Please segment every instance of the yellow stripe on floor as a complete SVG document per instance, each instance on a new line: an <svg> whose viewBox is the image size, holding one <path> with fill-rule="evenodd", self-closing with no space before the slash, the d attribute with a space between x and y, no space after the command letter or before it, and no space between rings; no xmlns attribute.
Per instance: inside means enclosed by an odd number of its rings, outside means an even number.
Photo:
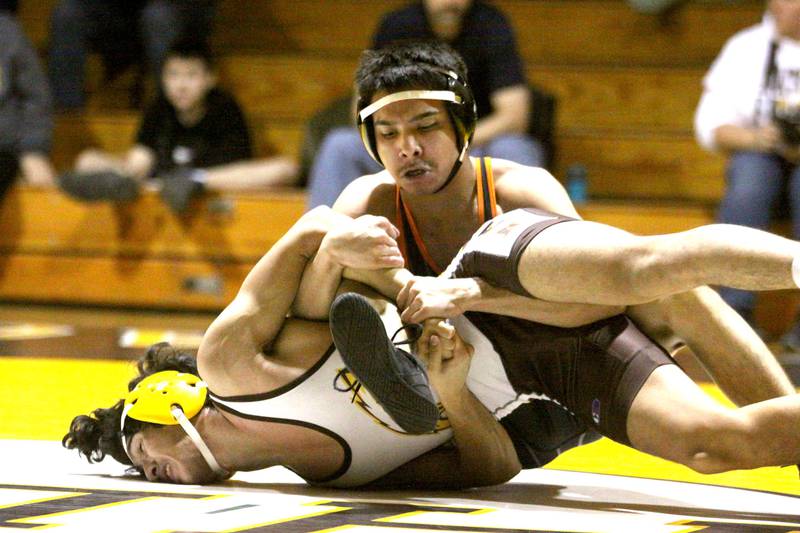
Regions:
<svg viewBox="0 0 800 533"><path fill-rule="evenodd" d="M136 373L132 362L124 361L55 359L0 357L0 438L51 440L60 440L67 431L71 421L77 414L86 414L99 407L109 407L127 391L127 383Z"/></svg>

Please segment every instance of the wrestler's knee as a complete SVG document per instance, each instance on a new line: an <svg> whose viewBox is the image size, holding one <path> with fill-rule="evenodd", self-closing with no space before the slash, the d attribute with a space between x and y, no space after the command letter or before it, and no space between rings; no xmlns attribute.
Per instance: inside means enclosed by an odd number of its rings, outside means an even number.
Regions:
<svg viewBox="0 0 800 533"><path fill-rule="evenodd" d="M756 467L764 464L761 458L764 452L755 437L754 425L747 417L731 411L719 414L706 420L699 420L690 428L685 437L685 456L677 461L704 475L738 469L747 469Z"/></svg>
<svg viewBox="0 0 800 533"><path fill-rule="evenodd" d="M643 304L663 296L661 288L669 279L670 271L661 260L656 248L648 239L636 237L623 245L609 262L609 270L615 283L615 290L620 296L624 295L625 303L632 305Z"/></svg>

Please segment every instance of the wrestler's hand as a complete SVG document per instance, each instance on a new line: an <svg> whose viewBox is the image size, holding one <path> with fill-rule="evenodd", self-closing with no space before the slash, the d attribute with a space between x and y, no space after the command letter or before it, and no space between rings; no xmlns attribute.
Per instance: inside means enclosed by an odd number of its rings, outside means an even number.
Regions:
<svg viewBox="0 0 800 533"><path fill-rule="evenodd" d="M344 224L331 229L324 238L320 246L320 251L329 254L334 261L344 267L369 270L385 268L403 267L404 261L396 240L399 235L397 228L384 217L365 215L354 220L350 223Z"/></svg>
<svg viewBox="0 0 800 533"><path fill-rule="evenodd" d="M438 319L431 319L424 324L428 334L424 341L422 336L418 342L418 353L427 363L427 371L430 382L445 407L454 401L458 401L466 388L466 381L474 348L463 341L452 326Z"/></svg>
<svg viewBox="0 0 800 533"><path fill-rule="evenodd" d="M453 325L449 324L445 319L437 318L425 319L422 323L422 331L416 342L416 354L426 362L428 357L430 349L430 339L435 336L439 338L439 348L444 359L448 359L452 357L458 335Z"/></svg>
<svg viewBox="0 0 800 533"><path fill-rule="evenodd" d="M466 309L463 304L470 300L478 290L474 279L470 278L449 279L426 277L414 277L408 281L398 294L397 301L398 308L402 310L401 319L407 323L420 323L427 319L432 317L451 318L463 314Z"/></svg>

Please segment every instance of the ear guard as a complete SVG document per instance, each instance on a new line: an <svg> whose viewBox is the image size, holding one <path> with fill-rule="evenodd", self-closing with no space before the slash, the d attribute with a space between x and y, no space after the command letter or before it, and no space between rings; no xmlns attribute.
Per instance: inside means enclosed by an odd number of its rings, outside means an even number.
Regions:
<svg viewBox="0 0 800 533"><path fill-rule="evenodd" d="M130 459L126 437L122 432L128 416L136 420L163 425L180 425L189 436L214 472L221 476L227 476L228 472L221 468L208 447L189 420L200 412L205 404L207 393L207 384L196 375L169 370L155 373L142 380L125 398L120 424L123 448Z"/></svg>
<svg viewBox="0 0 800 533"><path fill-rule="evenodd" d="M374 124L371 116L380 109L385 106L398 101L414 99L424 99L444 101L451 121L456 133L457 147L460 153L454 170L456 170L464 158L473 135L477 121L477 112L474 97L465 80L454 71L434 68L438 72L445 76L447 83L447 90L406 90L387 95L372 103L359 101L357 123L362 141L367 151L373 159L382 165L378 152Z"/></svg>

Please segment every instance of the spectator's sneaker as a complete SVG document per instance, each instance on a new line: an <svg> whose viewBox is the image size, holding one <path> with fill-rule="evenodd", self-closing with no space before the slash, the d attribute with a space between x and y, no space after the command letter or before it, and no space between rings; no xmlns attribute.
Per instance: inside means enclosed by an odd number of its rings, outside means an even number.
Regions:
<svg viewBox="0 0 800 533"><path fill-rule="evenodd" d="M174 212L178 214L185 212L191 199L203 190L203 186L199 183L193 180L191 169L181 169L162 175L162 184L161 195L162 199L170 208Z"/></svg>
<svg viewBox="0 0 800 533"><path fill-rule="evenodd" d="M335 345L349 369L401 428L412 434L420 434L433 431L439 419L439 410L422 364L415 356L395 346L386 334L383 322L377 312L364 297L355 293L345 293L336 298L330 309L330 326Z"/></svg>
<svg viewBox="0 0 800 533"><path fill-rule="evenodd" d="M140 185L138 181L131 177L112 171L86 173L66 172L58 177L60 188L71 197L85 201L104 201L125 202L132 201L138 198L140 191Z"/></svg>

